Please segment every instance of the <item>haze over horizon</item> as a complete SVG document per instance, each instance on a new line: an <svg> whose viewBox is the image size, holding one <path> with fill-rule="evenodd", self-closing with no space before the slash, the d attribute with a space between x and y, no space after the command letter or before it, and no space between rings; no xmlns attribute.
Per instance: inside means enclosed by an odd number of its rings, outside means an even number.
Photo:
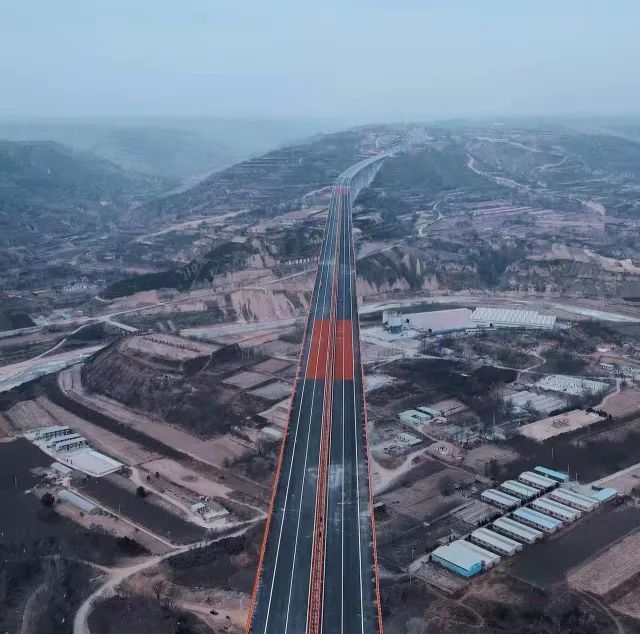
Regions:
<svg viewBox="0 0 640 634"><path fill-rule="evenodd" d="M179 4L164 0L142 7L123 0L87 3L76 0L55 4L39 0L29 0L0 8L0 74L3 78L1 117L302 117L346 119L350 122L468 116L591 115L632 115L640 112L640 41L635 30L640 18L640 5L624 0L607 3L545 0L529 5L504 1L478 3L467 1L350 2L296 3L289 0L212 3L205 0L186 0Z"/></svg>

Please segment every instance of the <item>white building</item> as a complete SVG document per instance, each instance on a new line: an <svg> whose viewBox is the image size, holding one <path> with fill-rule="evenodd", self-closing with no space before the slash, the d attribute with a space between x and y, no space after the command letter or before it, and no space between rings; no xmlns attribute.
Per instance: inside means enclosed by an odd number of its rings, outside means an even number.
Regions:
<svg viewBox="0 0 640 634"><path fill-rule="evenodd" d="M433 418L430 414L413 409L398 413L399 419L404 423L415 429L419 429L430 422Z"/></svg>
<svg viewBox="0 0 640 634"><path fill-rule="evenodd" d="M517 507L521 504L521 500L514 496L495 489L488 489L481 493L481 499L486 502L507 510L509 510Z"/></svg>
<svg viewBox="0 0 640 634"><path fill-rule="evenodd" d="M488 549L501 555L512 556L523 549L523 544L513 539L483 527L472 532L469 539L480 546Z"/></svg>
<svg viewBox="0 0 640 634"><path fill-rule="evenodd" d="M68 436L74 433L72 429L68 426L51 426L37 429L33 432L33 439L36 441L48 441L56 438L60 438L64 436Z"/></svg>
<svg viewBox="0 0 640 634"><path fill-rule="evenodd" d="M581 396L588 393L598 394L609 389L609 384L603 382L586 379L579 377L560 375L548 375L540 379L535 385L541 389L570 394L576 396Z"/></svg>
<svg viewBox="0 0 640 634"><path fill-rule="evenodd" d="M501 517L494 521L492 525L493 530L501 533L505 535L521 542L530 544L542 539L544 535L540 530L513 520L507 517Z"/></svg>
<svg viewBox="0 0 640 634"><path fill-rule="evenodd" d="M57 452L67 452L72 451L83 448L88 447L88 444L85 438L79 435L78 437L67 440L62 440L56 443L54 447L51 447Z"/></svg>
<svg viewBox="0 0 640 634"><path fill-rule="evenodd" d="M524 484L542 491L548 491L554 488L558 485L557 481L537 473L530 471L525 471L518 476L518 480Z"/></svg>
<svg viewBox="0 0 640 634"><path fill-rule="evenodd" d="M547 497L542 497L533 501L530 506L534 509L558 519L566 523L574 521L581 516L581 512L576 509L557 502Z"/></svg>
<svg viewBox="0 0 640 634"><path fill-rule="evenodd" d="M551 315L541 315L537 311L499 308L485 307L478 307L473 312L470 319L480 327L509 327L535 329L551 329L555 326L556 317Z"/></svg>
<svg viewBox="0 0 640 634"><path fill-rule="evenodd" d="M557 396L546 394L538 394L535 392L525 390L506 396L504 400L513 404L516 413L525 413L529 407L540 413L547 415L554 411L565 408L567 404L563 399Z"/></svg>

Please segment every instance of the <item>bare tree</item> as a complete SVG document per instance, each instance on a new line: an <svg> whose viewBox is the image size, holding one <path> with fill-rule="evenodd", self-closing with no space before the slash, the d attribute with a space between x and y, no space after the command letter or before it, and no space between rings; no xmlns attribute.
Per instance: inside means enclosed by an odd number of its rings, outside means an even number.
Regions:
<svg viewBox="0 0 640 634"><path fill-rule="evenodd" d="M165 582L162 580L155 580L151 587L154 594L159 605L161 604L161 599L163 595L165 588Z"/></svg>

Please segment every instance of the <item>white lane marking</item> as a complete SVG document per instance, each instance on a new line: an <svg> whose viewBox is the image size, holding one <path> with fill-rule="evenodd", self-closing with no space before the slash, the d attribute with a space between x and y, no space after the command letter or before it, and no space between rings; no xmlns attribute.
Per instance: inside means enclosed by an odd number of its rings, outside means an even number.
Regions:
<svg viewBox="0 0 640 634"><path fill-rule="evenodd" d="M299 427L307 380L306 375L308 369L311 346L312 339L311 338L304 371L304 377L301 396L298 410L292 455L285 494L285 498L280 529L276 551L276 556L272 573L271 583L264 630L265 634L267 632L278 564L283 531L289 494L292 472L296 454L295 450L297 443ZM321 267L327 250L332 240L331 233L332 227L329 221L329 232L328 239L322 246L320 256L320 265ZM315 302L311 336L313 335L313 324L318 314L319 302L319 297L318 295ZM319 295L322 287L322 276L325 271L321 269L320 278L320 282L318 288ZM305 463L305 472L306 470L306 461ZM293 568L291 573L293 576Z"/></svg>
<svg viewBox="0 0 640 634"><path fill-rule="evenodd" d="M293 557L294 566L291 572L285 624L285 634L288 630L293 583L295 574L295 565L299 536L301 517L304 495L304 485L306 477L311 430L311 426L309 423L305 455L305 459L301 489L301 496L299 504L295 543ZM331 225L330 229L333 228L333 235L330 240L331 245L335 241L337 247L337 232L339 212L339 203L334 207L337 211L336 218L336 222ZM327 291L329 283L329 268L327 272L323 295L323 313L326 308ZM314 384L312 395L311 412L313 411L317 383ZM305 627L305 633L308 629L308 600L307 602L307 617ZM316 355L316 374L318 365L319 357ZM322 415L324 415L324 399L323 404ZM328 364L328 355L325 361ZM309 573L311 576L311 567Z"/></svg>
<svg viewBox="0 0 640 634"><path fill-rule="evenodd" d="M340 241L344 244L346 232L344 225L345 211L345 206L342 202L339 218L340 234ZM344 502L344 426L343 424L342 447L342 468L339 473L342 483L342 499ZM333 436L333 401L331 402L332 414L331 427L329 441L329 472L331 475L331 452ZM324 615L324 601L326 585L323 580L321 611L321 631ZM327 536L325 535L323 555L323 574L326 574ZM344 249L341 243L339 252L340 256L338 263L338 271L340 271L341 261L344 257ZM339 178L336 182L335 188L339 186L344 187L347 181ZM330 482L327 494L327 511L329 508L329 498L332 488ZM343 354L342 358L343 370L344 376L344 351L345 347L344 340L344 331L342 344ZM343 415L344 417L344 385L342 389ZM341 616L343 612L344 599L342 594L341 599ZM344 528L342 527L343 534L342 547L344 550ZM343 592L344 584L342 578L341 589ZM338 320L337 309L336 304L336 320ZM342 513L344 517L344 508L342 505ZM342 570L344 570L344 560L342 563Z"/></svg>
<svg viewBox="0 0 640 634"><path fill-rule="evenodd" d="M345 418L345 400L346 392L343 380L342 391L342 470L341 503L341 615L340 619L341 627L341 633L344 633L344 574L345 516ZM343 246L343 257L345 261L345 270L346 274L350 275L350 271L347 265L346 255L347 251L346 247L347 243L348 225L344 231ZM346 346L346 339L343 333L343 340L342 344L343 350L342 356L343 362L343 378L345 374ZM346 280L343 275L343 293L346 287ZM344 302L346 298L343 298L343 314L345 311ZM347 207L346 214L350 213L349 207Z"/></svg>
<svg viewBox="0 0 640 634"><path fill-rule="evenodd" d="M309 601L312 575L313 571L313 558L315 546L315 529L317 518L317 512L318 500L317 493L319 481L317 477L315 490L316 496L316 502L314 510L314 514L312 546L307 586L307 606L305 626L305 634L308 632L309 622ZM320 461L322 457L322 443L324 436L324 417L326 401L323 391L323 399L320 423L320 450L318 454L318 476L319 472ZM340 202L336 203L337 215L335 224L336 228L334 233L333 240L335 240L335 249L337 249L340 212ZM285 633L287 632L290 606L294 575L293 572L290 581L289 596L287 610L287 616L285 624ZM327 353L325 361L325 379L324 390L328 389L327 380L327 373L330 355ZM298 535L302 506L302 496L301 499L298 518L298 525L296 533L296 550L297 548ZM306 470L306 457L305 459L305 473L303 473L303 497L304 495L304 485ZM331 302L332 302L334 285L332 280L331 286L332 292ZM332 309L330 304L329 320L331 320L331 313ZM329 283L327 275L327 285L324 290L326 295L327 287ZM335 271L335 256L334 254L333 270ZM307 451L308 451L309 438L308 434ZM327 338L331 339L329 333ZM326 308L326 301L323 307ZM311 409L313 410L313 400ZM294 555L294 564L295 562L295 553Z"/></svg>
<svg viewBox="0 0 640 634"><path fill-rule="evenodd" d="M322 631L324 596L325 587L324 580L324 575L326 571L326 557L327 537L325 529L323 555L323 574L322 601L320 607L320 631ZM342 219L344 212L344 206L342 202L338 202L338 218L337 223L339 239L341 240L343 232L342 223ZM335 277L336 284L335 289L337 294L337 279L340 268L338 238L336 238L336 257L337 269ZM331 420L329 430L329 467L330 469L331 457L332 427L333 420ZM329 388L331 389L330 412L332 417L333 401L333 376ZM328 510L328 498L330 491L330 483L328 483L327 492L327 507L325 511L325 524L328 525L328 519L326 513ZM308 594L310 594L312 569L311 567L308 582ZM314 515L314 527L316 526L317 518L317 503L316 506L316 512ZM312 552L315 552L315 531L314 529L313 548ZM306 631L308 632L309 613L307 608L307 627ZM321 437L321 443L324 436L324 425ZM335 346L335 328L333 340ZM324 416L324 402L323 404L323 418ZM336 303L336 312L337 310L337 301ZM342 201L341 197L338 201Z"/></svg>
<svg viewBox="0 0 640 634"><path fill-rule="evenodd" d="M364 634L364 614L363 583L362 556L360 495L359 474L358 445L357 447L358 435L357 422L358 418L356 396L355 363L355 348L352 344L352 352L354 359L354 379L352 383L353 387L354 425L355 468L356 472L357 523L358 529L359 582L360 586L360 605L361 627L361 634ZM355 267L352 268L354 254L352 254L353 249L352 232L352 220L350 213L349 217L350 253L349 260L350 315L353 326L353 296L352 298L353 286L352 284ZM352 336L352 343L354 339Z"/></svg>

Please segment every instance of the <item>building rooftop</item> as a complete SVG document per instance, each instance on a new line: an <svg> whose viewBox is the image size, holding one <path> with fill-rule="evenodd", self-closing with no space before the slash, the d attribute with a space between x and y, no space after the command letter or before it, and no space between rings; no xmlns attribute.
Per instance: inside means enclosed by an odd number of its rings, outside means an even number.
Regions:
<svg viewBox="0 0 640 634"><path fill-rule="evenodd" d="M85 438L79 435L72 435L66 439L56 443L52 446L56 451L60 449L68 446L72 446L82 442L86 443L87 442Z"/></svg>
<svg viewBox="0 0 640 634"><path fill-rule="evenodd" d="M562 522L557 519L529 508L524 507L516 509L513 513L514 517L532 521L539 525L552 529L562 526Z"/></svg>
<svg viewBox="0 0 640 634"><path fill-rule="evenodd" d="M476 322L491 323L495 325L508 325L528 327L536 327L553 328L557 317L550 315L541 315L537 311L514 309L487 307L478 307L473 312L471 316L472 321Z"/></svg>
<svg viewBox="0 0 640 634"><path fill-rule="evenodd" d="M543 389L575 395L579 396L589 392L596 394L605 391L609 388L609 384L603 382L586 379L579 377L563 375L546 375L535 383L536 387Z"/></svg>
<svg viewBox="0 0 640 634"><path fill-rule="evenodd" d="M542 537L543 533L537 529L521 523L507 517L502 517L492 522L495 526L522 536L527 538L538 539Z"/></svg>
<svg viewBox="0 0 640 634"><path fill-rule="evenodd" d="M420 406L416 408L419 412L426 414L433 418L434 417L440 416L440 412L430 407L424 406Z"/></svg>
<svg viewBox="0 0 640 634"><path fill-rule="evenodd" d="M507 492L511 491L516 492L524 496L533 497L539 494L539 490L517 481L513 480L508 480L499 485L507 490Z"/></svg>
<svg viewBox="0 0 640 634"><path fill-rule="evenodd" d="M494 553L475 544L462 540L463 547L468 549L473 552L477 553L477 554L484 563L489 564L498 563L502 557Z"/></svg>
<svg viewBox="0 0 640 634"><path fill-rule="evenodd" d="M71 440L76 440L83 437L80 434L76 433L67 434L50 440L47 446L50 447L54 447L62 443L67 442Z"/></svg>
<svg viewBox="0 0 640 634"><path fill-rule="evenodd" d="M69 457L59 458L73 468L95 477L99 477L116 471L121 468L123 464L103 454L92 449L85 449L85 450L74 452Z"/></svg>
<svg viewBox="0 0 640 634"><path fill-rule="evenodd" d="M414 423L423 424L430 422L432 420L433 416L425 412L414 409L411 409L400 412L398 416L402 420L409 420Z"/></svg>
<svg viewBox="0 0 640 634"><path fill-rule="evenodd" d="M568 474L547 468L543 466L535 466L534 471L539 473L542 475L550 477L553 479L564 482L568 480L569 478Z"/></svg>
<svg viewBox="0 0 640 634"><path fill-rule="evenodd" d="M541 497L532 503L544 511L543 512L547 511L555 513L571 520L580 516L580 511L572 508L546 497Z"/></svg>
<svg viewBox="0 0 640 634"><path fill-rule="evenodd" d="M618 493L617 489L611 488L604 488L600 490L593 492L592 497L601 502L607 501L615 497Z"/></svg>
<svg viewBox="0 0 640 634"><path fill-rule="evenodd" d="M562 487L552 492L554 496L568 500L582 506L590 508L597 505L597 498L594 499L593 495L587 496L564 487Z"/></svg>
<svg viewBox="0 0 640 634"><path fill-rule="evenodd" d="M486 497L487 499L494 500L502 504L509 505L519 505L520 501L517 497L510 495L496 489L488 489L481 493L481 497Z"/></svg>
<svg viewBox="0 0 640 634"><path fill-rule="evenodd" d="M52 463L51 468L59 473L63 475L68 475L72 473L73 469L56 461Z"/></svg>
<svg viewBox="0 0 640 634"><path fill-rule="evenodd" d="M482 561L478 554L466 547L467 543L462 540L457 540L451 543L441 546L435 549L432 554L441 558L466 570L468 570L472 568Z"/></svg>
<svg viewBox="0 0 640 634"><path fill-rule="evenodd" d="M472 313L470 309L462 308L458 309L447 309L443 310L404 314L403 317L409 320L410 327L423 331L430 331L434 333L468 329L477 327L471 318Z"/></svg>
<svg viewBox="0 0 640 634"><path fill-rule="evenodd" d="M520 391L505 397L505 401L510 401L519 412L524 412L528 406L543 414L548 414L553 411L566 407L566 402L558 396L547 394L537 394L536 392L526 391Z"/></svg>
<svg viewBox="0 0 640 634"><path fill-rule="evenodd" d="M557 485L558 483L557 481L537 473L530 471L526 471L522 473L519 476L530 481L538 484L545 487L551 487Z"/></svg>
<svg viewBox="0 0 640 634"><path fill-rule="evenodd" d="M46 427L38 428L34 430L36 437L50 433L60 432L66 430L70 430L70 426L63 426L55 425Z"/></svg>
<svg viewBox="0 0 640 634"><path fill-rule="evenodd" d="M84 512L89 513L93 512L97 508L95 504L73 492L66 489L61 489L58 494L58 498L75 506Z"/></svg>
<svg viewBox="0 0 640 634"><path fill-rule="evenodd" d="M490 545L510 551L515 550L521 547L521 543L503 535L497 533L487 528L482 527L472 532L471 535L476 538L485 542Z"/></svg>

